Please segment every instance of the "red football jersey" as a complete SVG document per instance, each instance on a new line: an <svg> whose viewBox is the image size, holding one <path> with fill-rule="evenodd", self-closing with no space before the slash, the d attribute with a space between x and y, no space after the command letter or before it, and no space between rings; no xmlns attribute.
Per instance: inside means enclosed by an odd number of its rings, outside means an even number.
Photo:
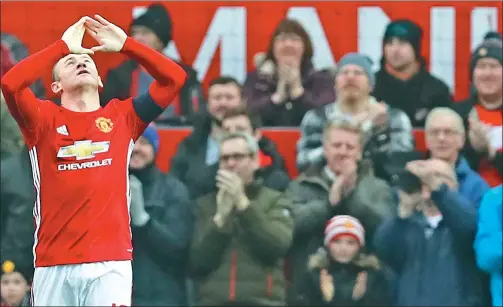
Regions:
<svg viewBox="0 0 503 307"><path fill-rule="evenodd" d="M33 212L36 226L35 235L34 254L36 267L132 259L132 248L129 211L129 161L135 142L150 121L158 116L171 102L185 82L186 74L180 66L159 53L133 40L128 37L121 51L139 62L156 79L151 85L148 93L138 98L121 101L114 99L104 107L92 112L74 112L50 102L38 100L28 88L49 66L70 53L68 47L62 40L18 63L2 79L2 90L9 110L17 122L30 152L34 184L37 195Z"/></svg>
<svg viewBox="0 0 503 307"><path fill-rule="evenodd" d="M137 116L132 107L132 99L124 101L114 100L105 107L89 113L73 112L50 102L43 103L42 117L36 134L37 140L30 149L30 156L37 195L34 211L35 223L35 235L34 254L36 267L43 266L113 260L131 260L132 250L129 210L129 185L128 166L134 143L146 126Z"/></svg>

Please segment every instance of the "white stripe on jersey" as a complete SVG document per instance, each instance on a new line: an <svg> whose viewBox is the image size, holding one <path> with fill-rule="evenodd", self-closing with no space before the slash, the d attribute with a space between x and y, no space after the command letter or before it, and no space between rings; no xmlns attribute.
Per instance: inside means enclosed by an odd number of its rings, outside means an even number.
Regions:
<svg viewBox="0 0 503 307"><path fill-rule="evenodd" d="M129 219L129 225L131 225L130 206L131 199L130 186L129 171L129 167L130 161L135 144L133 140L134 139L131 139L129 144L127 157L126 174L126 188L127 204ZM129 226L130 234L131 239L132 235L131 226Z"/></svg>
<svg viewBox="0 0 503 307"><path fill-rule="evenodd" d="M34 265L35 267L36 255L36 249L38 242L38 233L40 229L41 223L41 216L40 193L40 170L38 162L37 151L36 147L33 147L29 152L32 169L33 180L37 195L33 210L33 214L36 224L36 228L34 234L33 257L34 255Z"/></svg>

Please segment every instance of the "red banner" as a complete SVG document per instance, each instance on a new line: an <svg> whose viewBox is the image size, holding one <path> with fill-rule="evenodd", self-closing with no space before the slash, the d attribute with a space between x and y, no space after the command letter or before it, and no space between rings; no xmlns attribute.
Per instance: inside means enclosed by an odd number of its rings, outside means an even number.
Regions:
<svg viewBox="0 0 503 307"><path fill-rule="evenodd" d="M174 42L166 51L169 55L181 58L185 63L193 66L205 82L221 73L232 75L243 81L248 70L253 70L253 55L267 48L269 38L278 22L286 16L297 19L307 28L315 47L315 66L320 68L334 65L346 52L357 51L368 54L376 63L377 70L381 54L381 42L384 28L390 19L409 18L418 23L425 31L420 51L427 61L431 72L444 80L453 90L457 99L463 99L468 93L470 52L488 30L502 30L502 2L478 1L448 2L444 1L376 2L355 1L351 2L319 2L315 1L295 2L212 2L179 1L165 3L171 14L174 26ZM36 52L59 38L65 29L83 15L100 14L127 30L134 14L141 14L141 8L150 4L143 2L9 2L1 1L1 31L14 34L26 44L30 52ZM100 54L95 56L102 77L112 67L120 63L125 58L116 54ZM44 80L49 85L51 65L49 65ZM89 46L94 43L87 37L84 45Z"/></svg>

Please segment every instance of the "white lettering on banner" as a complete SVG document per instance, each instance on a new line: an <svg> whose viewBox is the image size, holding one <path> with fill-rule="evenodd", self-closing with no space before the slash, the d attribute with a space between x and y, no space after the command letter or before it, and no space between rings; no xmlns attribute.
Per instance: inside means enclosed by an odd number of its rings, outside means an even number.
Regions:
<svg viewBox="0 0 503 307"><path fill-rule="evenodd" d="M455 89L455 65L456 61L455 42L456 38L455 25L455 9L452 7L435 7L430 10L430 23L431 27L430 32L430 73L444 81L451 89Z"/></svg>
<svg viewBox="0 0 503 307"><path fill-rule="evenodd" d="M104 159L100 161L94 161L79 163L75 163L59 164L58 166L58 170L61 171L73 170L77 170L107 166L112 164L112 158L107 158L109 159Z"/></svg>
<svg viewBox="0 0 503 307"><path fill-rule="evenodd" d="M197 67L196 71L200 80L204 79L219 44L221 52L220 57L222 59L220 71L221 75L233 76L240 82L244 82L247 73L246 66L246 7L220 7L216 12L208 29L206 35L192 66Z"/></svg>
<svg viewBox="0 0 503 307"><path fill-rule="evenodd" d="M503 145L503 127L501 126L494 126L489 129L488 137L492 147L498 150L502 149Z"/></svg>
<svg viewBox="0 0 503 307"><path fill-rule="evenodd" d="M477 46L483 39L486 33L490 31L494 31L497 29L498 13L497 8L491 7L477 7L472 10L471 15L471 50L474 50Z"/></svg>
<svg viewBox="0 0 503 307"><path fill-rule="evenodd" d="M220 7L216 11L195 59L192 65L198 73L198 79L203 80L212 62L219 44L221 52L220 57L221 61L220 74L225 75L234 76L239 82L244 82L246 77L246 11L246 7ZM162 52L174 60L180 61L181 57L176 46L175 42L172 41ZM133 18L140 15L147 9L144 7L135 7L133 10Z"/></svg>
<svg viewBox="0 0 503 307"><path fill-rule="evenodd" d="M172 59L176 61L181 61L181 57L174 41L171 41L166 47L163 51L164 54L168 56ZM146 12L147 8L142 6L143 7L133 7L132 14L133 19L135 19L142 15L142 14Z"/></svg>
<svg viewBox="0 0 503 307"><path fill-rule="evenodd" d="M220 73L235 77L242 82L246 79L247 42L246 37L246 18L247 12L245 7L228 7L222 6L217 9L192 65L197 72L200 80L204 79L212 62L219 43L220 45ZM468 16L456 16L456 9L452 6L430 8L430 71L445 82L452 90L454 86L456 61L456 30L455 26L456 18L468 20ZM367 55L374 61L374 71L380 70L380 61L382 54L382 37L390 18L382 8L378 6L358 7L357 19L358 25L358 51ZM311 38L314 48L313 63L317 69L333 67L336 63L321 21L315 7L290 7L287 16L298 20L305 27ZM476 7L471 11L470 20L471 33L469 39L467 33L466 40L470 39L470 45L472 49L480 43L487 31L496 29L498 22L498 9L493 7ZM181 59L175 42L171 42L163 52L175 60ZM133 17L139 16L147 8L143 7L134 7L133 12Z"/></svg>
<svg viewBox="0 0 503 307"><path fill-rule="evenodd" d="M365 54L371 58L373 62L373 67L374 71L378 71L380 68L380 62L382 55L382 40L386 27L390 21L389 17L384 12L380 7L358 7L358 52Z"/></svg>

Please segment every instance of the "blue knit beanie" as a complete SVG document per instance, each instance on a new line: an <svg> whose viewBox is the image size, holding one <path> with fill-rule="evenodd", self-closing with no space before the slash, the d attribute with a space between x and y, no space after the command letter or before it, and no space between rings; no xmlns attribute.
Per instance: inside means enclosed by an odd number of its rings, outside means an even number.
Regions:
<svg viewBox="0 0 503 307"><path fill-rule="evenodd" d="M153 126L149 125L145 130L142 136L146 138L153 147L154 149L154 153L157 154L159 147L160 138L158 133L156 129Z"/></svg>
<svg viewBox="0 0 503 307"><path fill-rule="evenodd" d="M375 84L375 78L374 74L372 70L372 61L368 58L370 57L354 52L344 55L343 57L337 64L337 72L345 65L351 64L359 66L364 70L368 77L370 85L373 88Z"/></svg>

